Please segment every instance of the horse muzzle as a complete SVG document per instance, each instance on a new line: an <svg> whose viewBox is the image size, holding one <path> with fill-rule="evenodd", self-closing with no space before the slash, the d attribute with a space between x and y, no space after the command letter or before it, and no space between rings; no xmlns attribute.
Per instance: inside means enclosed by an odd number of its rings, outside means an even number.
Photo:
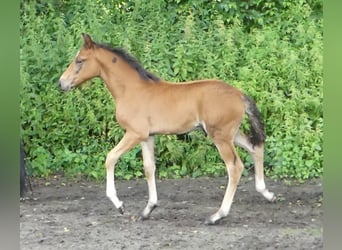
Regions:
<svg viewBox="0 0 342 250"><path fill-rule="evenodd" d="M60 79L59 82L59 86L61 90L66 92L67 91L71 90L74 87L72 81L71 81L67 79Z"/></svg>

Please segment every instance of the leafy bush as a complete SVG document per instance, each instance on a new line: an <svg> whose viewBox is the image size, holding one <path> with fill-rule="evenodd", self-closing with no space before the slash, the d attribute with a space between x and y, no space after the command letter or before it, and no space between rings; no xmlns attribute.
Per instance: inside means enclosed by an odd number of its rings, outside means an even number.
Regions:
<svg viewBox="0 0 342 250"><path fill-rule="evenodd" d="M67 93L60 93L57 84L58 79L81 45L81 32L88 32L97 41L123 47L138 58L143 66L168 81L182 81L206 78L219 78L243 90L257 101L265 122L267 138L265 152L265 167L268 175L278 178L291 178L304 179L321 176L323 172L322 161L323 92L322 65L322 1L272 1L268 0L248 1L186 1L182 0L164 1L96 1L86 0L79 3L68 1L47 1L43 3L32 1L21 1L21 35L20 64L22 87L20 94L22 135L34 175L47 175L61 171L70 176L84 175L90 178L104 179L104 163L106 154L121 138L124 132L114 120L115 103L99 79L95 79L81 88ZM225 168L213 144L199 132L193 132L181 139L174 136L156 136L156 157L159 177L201 176L206 175L219 176L225 174ZM116 169L116 177L128 179L143 176L140 146L138 146L121 158ZM239 150L248 171L252 165L250 157L243 151Z"/></svg>

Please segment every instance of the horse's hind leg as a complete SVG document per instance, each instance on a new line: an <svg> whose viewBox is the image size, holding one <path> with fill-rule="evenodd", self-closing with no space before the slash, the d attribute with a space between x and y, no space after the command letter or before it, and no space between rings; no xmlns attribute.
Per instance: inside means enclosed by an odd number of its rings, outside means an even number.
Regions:
<svg viewBox="0 0 342 250"><path fill-rule="evenodd" d="M143 211L142 212L139 219L147 219L153 210L157 205L157 193L155 179L155 170L154 147L154 138L155 137L151 136L146 140L141 143L142 149L144 167L145 175L147 179L149 195L149 199L147 205Z"/></svg>
<svg viewBox="0 0 342 250"><path fill-rule="evenodd" d="M126 132L126 133L119 143L107 154L106 163L105 161L106 169L106 193L107 197L111 200L114 205L119 211L122 215L124 211L123 202L118 199L117 194L115 187L114 180L114 172L115 166L121 155L126 152L132 148L140 142L140 139L135 136L131 134Z"/></svg>
<svg viewBox="0 0 342 250"><path fill-rule="evenodd" d="M257 191L263 195L266 199L270 201L274 201L275 197L274 193L268 191L264 179L263 159L264 153L264 146L263 144L255 146L253 146L246 135L239 131L238 131L233 142L237 145L243 148L250 153L253 159L255 167L255 186Z"/></svg>
<svg viewBox="0 0 342 250"><path fill-rule="evenodd" d="M229 179L228 184L221 206L218 211L205 220L205 224L210 225L214 224L221 219L227 216L230 210L231 205L233 201L233 198L235 193L244 167L236 151L232 142L226 142L222 141L218 143L214 141L214 142L218 149L221 156L225 163L227 170Z"/></svg>

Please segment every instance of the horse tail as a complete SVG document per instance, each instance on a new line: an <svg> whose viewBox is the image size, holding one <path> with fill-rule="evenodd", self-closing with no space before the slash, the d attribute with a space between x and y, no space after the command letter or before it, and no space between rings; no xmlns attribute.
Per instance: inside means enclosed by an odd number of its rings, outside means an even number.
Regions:
<svg viewBox="0 0 342 250"><path fill-rule="evenodd" d="M243 97L244 102L246 106L246 114L247 114L251 129L251 133L250 140L254 147L255 146L256 146L264 143L266 137L263 123L261 119L261 114L257 107L255 102L249 97L245 94Z"/></svg>

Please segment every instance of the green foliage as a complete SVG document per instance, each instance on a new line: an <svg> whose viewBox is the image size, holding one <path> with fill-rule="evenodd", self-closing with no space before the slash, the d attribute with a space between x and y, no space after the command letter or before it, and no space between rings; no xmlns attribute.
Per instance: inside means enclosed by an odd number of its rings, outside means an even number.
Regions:
<svg viewBox="0 0 342 250"><path fill-rule="evenodd" d="M322 0L300 1L273 1L267 0L245 1L188 1L182 0L160 1L87 0L80 2L58 0L41 2L21 1L21 28L20 69L22 85L20 96L22 135L34 175L47 175L57 172L63 172L69 176L85 175L90 178L103 179L105 155L121 138L124 132L116 122L114 114L115 104L100 79L94 79L83 87L67 93L60 93L57 84L58 79L81 45L81 32L88 32L96 41L109 43L125 48L139 59L143 66L160 77L172 81L182 81L207 78L216 78L224 80L241 89L256 100L265 122L267 138L265 152L265 168L268 175L277 178L289 178L304 179L321 176L323 172L322 161L322 134L323 118L322 101L323 97L322 58ZM225 167L212 143L199 132L193 132L182 139L172 136L156 136L156 158L159 177L209 176L220 176L226 174ZM116 169L116 177L127 179L143 176L141 148L138 146L121 158ZM246 153L239 149L247 170L251 169L252 161ZM243 123L243 128L247 129L247 124Z"/></svg>

